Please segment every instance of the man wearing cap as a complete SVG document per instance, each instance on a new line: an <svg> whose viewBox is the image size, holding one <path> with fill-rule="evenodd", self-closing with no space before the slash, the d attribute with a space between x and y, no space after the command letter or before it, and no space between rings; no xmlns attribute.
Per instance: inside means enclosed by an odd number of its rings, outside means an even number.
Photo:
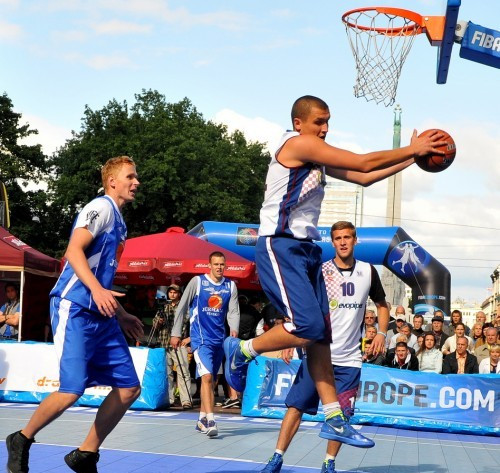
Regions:
<svg viewBox="0 0 500 473"><path fill-rule="evenodd" d="M390 328L387 333L386 344L388 346L392 338L400 334L402 326L406 323L405 310L403 306L397 306L395 313L395 320L396 318L395 324L391 327L390 323ZM410 328L411 331L411 325Z"/></svg>
<svg viewBox="0 0 500 473"><path fill-rule="evenodd" d="M190 342L189 333L189 318L186 316L183 321L180 346L175 350L170 344L171 334L175 316L175 311L181 299L181 290L178 285L172 284L167 289L167 296L168 300L163 310L156 315L153 320L153 327L158 330L158 338L161 347L166 348L166 357L168 376L169 401L172 406L175 400L174 391L174 367L176 367L177 375L177 383L181 404L184 409L190 409L192 406L191 393L191 378L189 369L188 354L187 346Z"/></svg>
<svg viewBox="0 0 500 473"><path fill-rule="evenodd" d="M443 330L444 319L441 311L436 311L432 319L431 323L432 325L431 330L435 337L436 342L435 344L435 348L441 350L442 347L448 336Z"/></svg>

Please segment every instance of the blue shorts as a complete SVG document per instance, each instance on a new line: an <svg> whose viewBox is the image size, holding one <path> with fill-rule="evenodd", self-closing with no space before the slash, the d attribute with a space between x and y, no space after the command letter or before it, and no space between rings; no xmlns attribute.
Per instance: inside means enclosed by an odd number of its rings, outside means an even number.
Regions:
<svg viewBox="0 0 500 473"><path fill-rule="evenodd" d="M123 388L135 387L140 385L126 341L115 317L109 318L88 310L70 301L57 297L52 297L50 302L51 322L54 338L54 343L59 361L60 377L60 383L59 392L70 393L82 395L86 388L99 385Z"/></svg>
<svg viewBox="0 0 500 473"><path fill-rule="evenodd" d="M320 400L314 383L308 371L306 358L304 358L300 366L292 386L286 398L285 403L288 407L294 407L303 412L314 416L317 412ZM353 416L355 404L361 373L361 368L332 365L338 399L342 410L348 419Z"/></svg>
<svg viewBox="0 0 500 473"><path fill-rule="evenodd" d="M193 353L196 364L196 377L198 378L207 374L211 374L215 380L220 368L221 368L224 352L222 345L221 346L199 345L197 349Z"/></svg>
<svg viewBox="0 0 500 473"><path fill-rule="evenodd" d="M267 296L275 308L290 318L291 322L283 324L284 329L299 337L311 340L320 340L331 341L331 327L329 317L328 299L322 273L322 251L320 247L311 241L282 237L258 237L255 256L260 282Z"/></svg>

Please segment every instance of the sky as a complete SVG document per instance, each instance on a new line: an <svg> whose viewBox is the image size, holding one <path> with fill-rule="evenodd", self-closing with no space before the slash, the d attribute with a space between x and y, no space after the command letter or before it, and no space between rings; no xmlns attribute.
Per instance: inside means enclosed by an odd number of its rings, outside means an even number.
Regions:
<svg viewBox="0 0 500 473"><path fill-rule="evenodd" d="M81 125L84 108L100 109L112 99L134 101L134 95L144 89L157 89L172 103L187 97L205 118L227 124L229 130L241 129L249 140L266 142L271 149L289 124L290 106L297 97L307 94L317 95L329 103L332 115L328 143L358 152L392 148L394 110L354 96L355 64L341 19L343 11L378 3L358 0L304 2L296 0L213 0L209 1L127 0L0 0L0 49L2 53L0 92L6 92L26 121L40 132L35 141L41 143L47 155L57 150ZM459 45L454 45L447 84L437 85L435 76L437 51L422 34L415 41L401 73L396 101L402 108L402 145L408 145L413 129L442 128L450 133L456 141L457 156L451 168L437 174L426 173L413 165L403 172L402 225L408 234L448 268L452 276L452 300L459 297L470 302L480 302L489 296L490 275L500 262L500 175L499 70L459 58ZM500 31L500 2L496 0L463 0L458 18ZM364 226L384 226L386 183L382 182L365 189ZM384 0L381 4L411 9L425 15L443 15L443 0Z"/></svg>

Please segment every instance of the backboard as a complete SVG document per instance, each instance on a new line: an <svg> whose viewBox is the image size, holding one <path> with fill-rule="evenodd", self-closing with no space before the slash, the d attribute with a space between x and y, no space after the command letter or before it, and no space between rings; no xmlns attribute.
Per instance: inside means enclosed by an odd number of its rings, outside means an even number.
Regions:
<svg viewBox="0 0 500 473"><path fill-rule="evenodd" d="M442 42L438 49L436 82L439 84L444 84L446 83L454 40L455 34L455 30L457 23L459 10L461 5L461 0L445 0L445 22Z"/></svg>

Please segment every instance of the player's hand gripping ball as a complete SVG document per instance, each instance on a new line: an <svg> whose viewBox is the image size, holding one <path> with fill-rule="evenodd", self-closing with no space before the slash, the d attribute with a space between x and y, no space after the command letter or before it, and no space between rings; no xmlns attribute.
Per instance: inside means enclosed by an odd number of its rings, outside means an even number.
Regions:
<svg viewBox="0 0 500 473"><path fill-rule="evenodd" d="M454 160L456 153L456 147L453 138L445 131L437 129L432 129L422 132L418 137L427 136L436 131L440 132L444 135L440 141L445 141L448 143L437 148L437 149L446 153L442 155L438 154L430 154L416 159L416 164L425 171L434 173L443 171L449 167Z"/></svg>

